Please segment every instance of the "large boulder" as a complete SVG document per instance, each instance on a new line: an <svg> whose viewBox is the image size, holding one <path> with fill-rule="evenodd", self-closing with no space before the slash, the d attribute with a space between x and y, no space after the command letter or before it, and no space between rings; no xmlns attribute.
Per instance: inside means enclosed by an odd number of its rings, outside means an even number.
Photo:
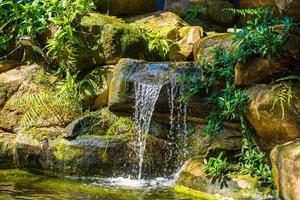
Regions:
<svg viewBox="0 0 300 200"><path fill-rule="evenodd" d="M81 109L78 104L74 103L76 101L70 100L66 101L62 100L65 96L58 97L58 91L52 89L55 87L48 87L53 85L57 78L47 74L39 65L32 65L28 66L22 66L4 73L0 74L0 76L5 75L3 79L4 87L4 101L5 103L3 107L0 111L1 118L0 123L0 128L9 132L18 132L19 129L34 127L42 127L65 126L69 123L81 113ZM13 83L16 85L9 85Z"/></svg>
<svg viewBox="0 0 300 200"><path fill-rule="evenodd" d="M112 80L109 89L109 100L108 105L110 110L120 112L133 113L135 98L135 89L134 84L138 82L144 82L149 85L154 84L162 84L163 86L155 106L155 113L164 114L170 114L168 95L169 96L168 88L172 87L172 81L175 81L176 77L179 79L180 75L186 73L200 73L195 67L195 62L184 62L178 63L174 62L158 63L149 63L140 60L122 59L116 66L114 71ZM208 114L209 110L208 106L201 102L201 95L197 95L192 98L188 105L188 113L196 117L201 117L203 118ZM178 96L178 94L174 96Z"/></svg>
<svg viewBox="0 0 300 200"><path fill-rule="evenodd" d="M229 2L225 0L193 0L195 1L191 1L191 7L194 8L202 8L206 10L202 12L199 12L198 17L201 19L209 20L213 23L218 24L225 27L230 27L234 24L235 20L235 15L225 9L230 8L234 8L234 5Z"/></svg>
<svg viewBox="0 0 300 200"><path fill-rule="evenodd" d="M300 199L300 189L299 191L300 185L300 140L296 140L284 144L278 145L272 150L271 154L271 158L275 184L276 188L277 194L278 199L292 200L296 200Z"/></svg>
<svg viewBox="0 0 300 200"><path fill-rule="evenodd" d="M177 37L178 31L183 27L188 25L187 23L183 21L180 17L175 14L171 12L164 12L160 11L158 12L150 13L142 15L131 17L126 19L126 22L130 23L134 23L142 26L153 32L160 32L161 35L166 37L169 39L175 40Z"/></svg>
<svg viewBox="0 0 300 200"><path fill-rule="evenodd" d="M107 13L111 15L118 15L116 16L125 15L130 15L147 13L152 12L156 10L156 0L95 0L95 4L96 4L98 10L104 13Z"/></svg>
<svg viewBox="0 0 300 200"><path fill-rule="evenodd" d="M35 129L24 133L19 133L16 142L15 150L16 164L21 168L43 170L67 174L84 175L91 176L98 175L108 177L117 176L121 176L125 174L132 174L132 169L137 169L138 163L138 159L134 153L134 137L129 135L101 136L93 135L87 136L80 136L73 140L67 140L55 135L56 134L49 131ZM165 157L168 152L168 146L166 142L157 138L149 136L147 139L147 145L146 149L143 176L152 177L160 176L164 174L163 168L167 165Z"/></svg>
<svg viewBox="0 0 300 200"><path fill-rule="evenodd" d="M265 151L270 151L275 145L284 143L295 139L300 137L300 131L299 133L300 125L300 107L299 103L300 91L300 87L298 83L296 84L280 84L270 85L260 84L250 87L247 91L250 98L250 102L246 116L256 132L256 140L260 148Z"/></svg>
<svg viewBox="0 0 300 200"><path fill-rule="evenodd" d="M89 13L82 17L77 23L77 28L75 32L83 44L76 46L78 54L76 56L76 68L80 70L87 69L91 69L96 66L116 64L120 58L126 57L133 58L144 58L144 53L147 48L146 43L141 33L137 28L125 23L122 19L98 13ZM43 38L45 45L47 40L53 38L57 30L55 27L50 27L48 31ZM62 58L66 58L67 53L62 53Z"/></svg>
<svg viewBox="0 0 300 200"><path fill-rule="evenodd" d="M25 66L20 66L16 68L0 74L0 110L4 105L9 98L15 93L16 93L22 83L27 82L33 74L35 74L40 67L40 66L39 66L35 64L31 65Z"/></svg>
<svg viewBox="0 0 300 200"><path fill-rule="evenodd" d="M235 69L235 84L238 85L247 85L267 80L269 78L273 75L279 72L281 72L285 70L285 66L281 63L277 61L270 61L270 60L258 57L253 57L255 58L251 58L245 63L242 61L240 61L236 64Z"/></svg>
<svg viewBox="0 0 300 200"><path fill-rule="evenodd" d="M211 61L212 57L212 53L211 53L214 49L219 47L227 50L232 51L236 48L237 45L235 45L232 38L232 34L225 33L222 33L218 34L214 34L210 36L205 37L200 41L200 45L197 45L195 50L194 51L194 60L197 61L201 61L205 60L209 62Z"/></svg>
<svg viewBox="0 0 300 200"><path fill-rule="evenodd" d="M128 22L134 23L142 26L153 32L159 32L163 36L175 42L171 46L169 54L169 59L172 61L184 61L188 59L188 58L192 58L193 51L199 43L199 41L203 36L203 31L202 27L198 26L190 26L185 22L181 18L175 14L170 12L159 12L151 13L139 16L132 17L125 20Z"/></svg>
<svg viewBox="0 0 300 200"><path fill-rule="evenodd" d="M289 16L293 17L294 20L300 20L300 15L299 11L300 7L300 2L297 0L275 0L277 6L281 15L285 16Z"/></svg>

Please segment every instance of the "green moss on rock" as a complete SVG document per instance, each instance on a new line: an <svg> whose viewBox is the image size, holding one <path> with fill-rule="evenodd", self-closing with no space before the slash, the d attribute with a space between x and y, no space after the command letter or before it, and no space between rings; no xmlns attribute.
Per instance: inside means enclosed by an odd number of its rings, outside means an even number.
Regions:
<svg viewBox="0 0 300 200"><path fill-rule="evenodd" d="M84 154L84 149L83 149L78 146L73 146L67 141L64 140L62 141L56 145L56 147L54 151L54 155L56 159L63 161L70 161L81 158Z"/></svg>

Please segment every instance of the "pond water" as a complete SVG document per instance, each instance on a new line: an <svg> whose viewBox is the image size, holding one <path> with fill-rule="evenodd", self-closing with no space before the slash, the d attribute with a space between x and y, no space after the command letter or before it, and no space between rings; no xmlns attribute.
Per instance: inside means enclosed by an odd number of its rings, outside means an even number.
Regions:
<svg viewBox="0 0 300 200"><path fill-rule="evenodd" d="M149 187L133 187L129 188L124 185L124 187L108 185L99 181L88 183L82 179L78 180L67 178L58 178L42 175L36 175L25 171L17 170L0 170L0 200L78 200L99 200L173 200L186 200L197 199L188 195L176 192L171 186ZM125 181L120 179L114 179L116 184Z"/></svg>

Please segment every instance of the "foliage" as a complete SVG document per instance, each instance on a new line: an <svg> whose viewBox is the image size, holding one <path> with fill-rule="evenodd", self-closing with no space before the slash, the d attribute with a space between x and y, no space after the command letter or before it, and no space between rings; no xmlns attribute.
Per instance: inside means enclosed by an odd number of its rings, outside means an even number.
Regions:
<svg viewBox="0 0 300 200"><path fill-rule="evenodd" d="M205 165L203 169L205 173L207 176L212 178L212 182L215 183L217 180L220 184L221 182L221 189L224 186L228 187L226 182L230 180L229 174L230 175L234 170L234 165L228 162L226 157L223 158L223 152L221 152L218 157L211 157L207 160L203 160Z"/></svg>
<svg viewBox="0 0 300 200"><path fill-rule="evenodd" d="M65 81L61 81L56 85L51 85L50 88L47 81L47 86L43 88L42 85L40 90L26 94L21 97L16 99L12 99L6 104L6 108L17 109L21 108L26 107L27 109L21 120L20 125L22 128L27 129L35 125L43 120L49 123L56 122L63 123L67 122L71 118L79 115L83 113L82 106L82 102L85 92L87 85L86 80L76 80L76 75L72 75L68 73Z"/></svg>
<svg viewBox="0 0 300 200"><path fill-rule="evenodd" d="M90 11L93 7L93 2L90 0L76 0L72 1L64 0L31 0L33 1L21 0L15 2L11 0L0 0L0 24L4 24L0 28L0 39L1 43L0 48L5 49L12 39L18 37L26 35L30 36L34 39L45 31L48 27L56 27L57 31L55 34L53 39L49 40L46 48L51 58L61 64L61 68L70 70L74 66L76 54L76 45L83 45L82 43L76 35L76 27L74 27L74 21L79 17Z"/></svg>
<svg viewBox="0 0 300 200"><path fill-rule="evenodd" d="M175 42L169 39L168 39L160 34L160 32L156 32L150 31L142 27L138 26L135 27L141 32L142 36L146 42L148 47L149 52L153 52L157 51L158 52L161 59L165 60L170 50L171 45L175 44L173 43Z"/></svg>
<svg viewBox="0 0 300 200"><path fill-rule="evenodd" d="M262 7L259 7L255 8L242 9L230 8L226 8L222 10L227 11L229 11L235 15L238 15L244 17L248 16L252 16L261 17L267 10L267 9Z"/></svg>
<svg viewBox="0 0 300 200"><path fill-rule="evenodd" d="M259 151L254 143L246 139L243 139L244 143L243 145L240 153L235 156L240 160L237 164L240 169L242 169L239 171L243 174L252 176L256 178L260 181L262 185L273 187L274 187L274 182L272 172L269 165L265 163L264 158L265 158L265 154L264 153Z"/></svg>
<svg viewBox="0 0 300 200"><path fill-rule="evenodd" d="M199 13L203 12L207 12L207 8L198 8L192 7L194 8L190 8L185 11L186 13L185 21L186 20L192 20L197 18L199 14Z"/></svg>
<svg viewBox="0 0 300 200"><path fill-rule="evenodd" d="M204 78L198 75L194 75L191 77L187 75L181 77L181 84L185 85L188 90L186 93L182 94L181 100L186 100L200 91L206 91L207 95L205 99L205 103L212 106L212 111L207 117L208 121L208 125L204 128L204 134L209 135L213 135L219 133L222 127L222 122L226 120L235 120L240 118L246 112L246 108L248 100L248 96L241 90L237 89L233 82L234 78L234 66L236 62L235 58L231 54L230 52L226 52L225 49L220 48L216 48L211 52L213 55L212 61L210 62L203 60L201 65L204 71ZM216 85L220 85L222 86L218 91L214 90Z"/></svg>
<svg viewBox="0 0 300 200"><path fill-rule="evenodd" d="M270 167L265 161L265 153L258 151L256 145L251 141L244 139L244 143L240 152L234 156L239 160L236 162L228 162L226 157L223 156L223 152L220 153L218 157L211 157L207 160L203 161L205 165L203 169L204 172L207 176L212 178L213 184L217 179L221 183L221 187L226 186L226 181L230 180L230 175L233 174L239 173L244 175L248 175L255 178L260 182L261 186L274 188L274 182L272 172Z"/></svg>
<svg viewBox="0 0 300 200"><path fill-rule="evenodd" d="M282 121L285 117L285 105L290 106L291 104L292 96L293 98L292 86L290 82L286 83L282 83L278 85L273 88L272 88L271 92L274 91L276 91L276 93L273 98L273 102L272 109L270 110L274 110L276 105L279 104L282 112Z"/></svg>
<svg viewBox="0 0 300 200"><path fill-rule="evenodd" d="M286 17L280 20L272 17L271 12L266 8L261 8L255 11L253 20L249 20L246 27L235 33L235 41L239 47L237 50L236 55L237 59L241 60L245 62L249 57L256 56L261 56L270 59L277 55L285 40L289 32L292 25L292 18Z"/></svg>

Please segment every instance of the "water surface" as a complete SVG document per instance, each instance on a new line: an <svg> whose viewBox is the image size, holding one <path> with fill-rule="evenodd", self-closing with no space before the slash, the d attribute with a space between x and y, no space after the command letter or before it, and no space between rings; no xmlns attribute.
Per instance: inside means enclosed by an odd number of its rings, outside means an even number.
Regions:
<svg viewBox="0 0 300 200"><path fill-rule="evenodd" d="M134 187L130 188L104 185L98 184L97 182L91 183L86 183L86 181L80 180L72 180L68 178L58 178L42 175L36 175L25 171L17 170L0 170L0 200L78 200L99 200L172 200L191 200L196 198L184 194L178 193L171 187L152 187L148 188L142 187L143 188Z"/></svg>

